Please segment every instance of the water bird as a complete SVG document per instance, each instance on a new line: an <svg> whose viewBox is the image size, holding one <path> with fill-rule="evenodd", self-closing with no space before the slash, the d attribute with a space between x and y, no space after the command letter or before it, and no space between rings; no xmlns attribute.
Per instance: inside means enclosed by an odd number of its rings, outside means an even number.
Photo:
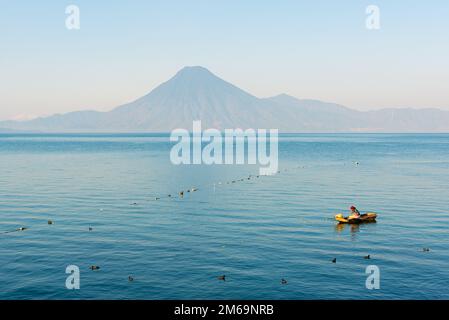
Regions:
<svg viewBox="0 0 449 320"><path fill-rule="evenodd" d="M94 229L91 227L89 227L89 231L92 231Z"/></svg>
<svg viewBox="0 0 449 320"><path fill-rule="evenodd" d="M130 282L134 281L134 279L131 275L130 277L129 275L128 280Z"/></svg>
<svg viewBox="0 0 449 320"><path fill-rule="evenodd" d="M171 198L171 194L169 194L168 197Z"/></svg>
<svg viewBox="0 0 449 320"><path fill-rule="evenodd" d="M281 279L281 284L285 285L288 284L287 280L283 279Z"/></svg>
<svg viewBox="0 0 449 320"><path fill-rule="evenodd" d="M179 194L179 195L182 199L184 195L184 191L181 191Z"/></svg>
<svg viewBox="0 0 449 320"><path fill-rule="evenodd" d="M368 256L364 256L364 259L370 259L370 255L366 255Z"/></svg>
<svg viewBox="0 0 449 320"><path fill-rule="evenodd" d="M423 252L430 252L430 248L423 248Z"/></svg>
<svg viewBox="0 0 449 320"><path fill-rule="evenodd" d="M155 198L156 201L161 199L158 197Z"/></svg>
<svg viewBox="0 0 449 320"><path fill-rule="evenodd" d="M191 192L195 192L199 190L197 188L193 188L192 187Z"/></svg>
<svg viewBox="0 0 449 320"><path fill-rule="evenodd" d="M52 220L48 220L47 224L48 222L48 225L52 225L53 223L53 221Z"/></svg>
<svg viewBox="0 0 449 320"><path fill-rule="evenodd" d="M93 265L89 267L91 268L89 269L94 270L98 270L101 268L98 266Z"/></svg>
<svg viewBox="0 0 449 320"><path fill-rule="evenodd" d="M28 228L23 227L10 231L8 231L0 232L0 234L6 234L15 232L22 231L26 230Z"/></svg>
<svg viewBox="0 0 449 320"><path fill-rule="evenodd" d="M219 275L218 280L222 281L226 281L226 276L224 275L221 276L220 277Z"/></svg>
<svg viewBox="0 0 449 320"><path fill-rule="evenodd" d="M336 263L337 259L335 257L332 261L332 263Z"/></svg>

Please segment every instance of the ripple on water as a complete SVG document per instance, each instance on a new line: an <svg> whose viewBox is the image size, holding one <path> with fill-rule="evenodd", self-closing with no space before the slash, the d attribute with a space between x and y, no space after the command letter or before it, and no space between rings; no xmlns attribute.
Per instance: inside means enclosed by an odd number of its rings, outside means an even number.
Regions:
<svg viewBox="0 0 449 320"><path fill-rule="evenodd" d="M27 226L29 230L0 235L0 275L1 283L0 298L7 299L354 299L447 299L449 250L445 243L448 236L449 214L447 207L449 171L449 135L298 135L289 136L280 142L281 169L289 169L276 176L237 181L259 172L255 166L175 167L168 162L169 144L160 137L142 136L39 136L0 137L0 200L1 232ZM358 226L336 226L332 216L338 212L345 212L352 203L362 209L379 212L378 223ZM65 267L71 263L81 268L81 291L65 290ZM365 267L371 264L377 265L381 272L381 289L373 291L365 289ZM194 187L199 188L197 192L185 194L183 199L166 197ZM91 265L102 266L98 271L88 270ZM217 276L227 275L226 281L218 281ZM430 252L422 252L423 247L430 248ZM282 277L289 282L281 286ZM237 180L233 185L224 182ZM130 274L135 280L129 283Z"/></svg>

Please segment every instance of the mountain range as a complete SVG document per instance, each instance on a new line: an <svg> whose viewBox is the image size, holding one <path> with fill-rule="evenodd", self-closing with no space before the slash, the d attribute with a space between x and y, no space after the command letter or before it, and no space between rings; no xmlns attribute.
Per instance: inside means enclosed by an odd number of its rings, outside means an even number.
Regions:
<svg viewBox="0 0 449 320"><path fill-rule="evenodd" d="M185 67L174 76L141 98L107 112L89 111L80 111L40 118L28 121L0 121L1 131L79 132L168 132L177 128L191 129L193 120L201 120L203 129L210 128L224 129L229 128L267 128L276 128L283 132L449 132L449 112L433 108L426 109L396 108L371 111L357 111L338 104L306 99L300 99L284 94L268 98L259 98L218 77L204 67Z"/></svg>

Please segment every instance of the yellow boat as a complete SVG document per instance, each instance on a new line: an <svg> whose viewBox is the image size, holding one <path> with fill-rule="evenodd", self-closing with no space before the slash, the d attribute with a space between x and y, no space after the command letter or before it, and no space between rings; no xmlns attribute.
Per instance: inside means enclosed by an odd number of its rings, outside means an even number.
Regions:
<svg viewBox="0 0 449 320"><path fill-rule="evenodd" d="M377 217L377 214L373 212L369 212L364 214L362 214L358 219L353 216L344 217L344 215L340 213L335 216L336 221L337 221L341 224L358 224L362 223L375 222Z"/></svg>

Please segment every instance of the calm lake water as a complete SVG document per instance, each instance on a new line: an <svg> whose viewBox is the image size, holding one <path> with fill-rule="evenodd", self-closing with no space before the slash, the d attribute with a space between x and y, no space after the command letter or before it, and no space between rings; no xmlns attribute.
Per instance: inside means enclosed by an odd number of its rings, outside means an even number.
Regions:
<svg viewBox="0 0 449 320"><path fill-rule="evenodd" d="M449 135L391 135L385 134L283 135L279 144L280 173L274 176L237 180L258 174L258 167L245 165L209 166L173 166L169 159L171 144L165 135L14 135L2 134L0 141L0 299L431 299L449 299ZM332 217L339 212L346 212L353 203L362 211L374 211L379 214L378 223L356 226L337 226ZM81 290L67 290L65 267L76 264L81 270ZM365 286L367 265L377 265L380 270L380 290L368 290ZM176 193L194 187L199 189L179 200ZM91 272L90 265L99 265L101 270ZM224 274L228 277L226 283L216 278ZM29 228L23 231L7 233L21 227ZM281 285L282 277L289 282ZM370 253L371 260L363 259Z"/></svg>

